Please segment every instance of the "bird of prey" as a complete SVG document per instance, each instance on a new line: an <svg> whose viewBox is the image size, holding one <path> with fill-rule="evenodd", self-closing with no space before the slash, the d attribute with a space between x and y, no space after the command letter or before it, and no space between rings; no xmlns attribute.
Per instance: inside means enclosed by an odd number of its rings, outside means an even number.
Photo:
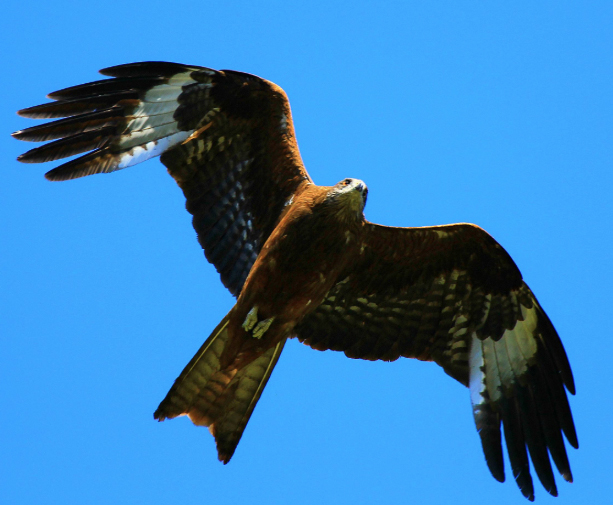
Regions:
<svg viewBox="0 0 613 505"><path fill-rule="evenodd" d="M573 481L562 433L575 449L578 443L566 392L575 393L571 368L557 332L507 252L485 230L471 224L399 228L370 223L363 215L368 189L363 181L348 178L331 187L315 185L304 167L298 149L287 95L272 82L245 73L163 62L146 62L116 66L100 71L110 78L68 88L49 94L53 102L21 110L18 114L32 118L64 118L13 133L15 138L26 141L53 141L19 156L20 162L37 163L81 155L46 173L47 180L59 181L119 170L158 156L184 193L200 245L224 283L237 300L175 382L153 416L160 421L186 414L197 425L208 426L216 441L220 461L228 463L288 338L294 337L315 349L342 351L350 358L391 361L404 357L436 362L447 374L469 388L474 417L488 467L497 481L504 481L501 430L502 426L513 474L523 495L533 501L534 493L529 460L548 493L558 495L550 458L566 481Z"/></svg>

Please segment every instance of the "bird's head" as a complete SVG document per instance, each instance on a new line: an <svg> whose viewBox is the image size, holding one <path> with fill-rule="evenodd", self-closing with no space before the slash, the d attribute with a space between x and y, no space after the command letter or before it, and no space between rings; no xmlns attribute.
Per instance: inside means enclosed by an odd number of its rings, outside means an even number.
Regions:
<svg viewBox="0 0 613 505"><path fill-rule="evenodd" d="M361 218L367 199L368 189L365 183L359 179L347 178L338 183L329 190L326 201L332 204L344 213L355 215L356 212Z"/></svg>

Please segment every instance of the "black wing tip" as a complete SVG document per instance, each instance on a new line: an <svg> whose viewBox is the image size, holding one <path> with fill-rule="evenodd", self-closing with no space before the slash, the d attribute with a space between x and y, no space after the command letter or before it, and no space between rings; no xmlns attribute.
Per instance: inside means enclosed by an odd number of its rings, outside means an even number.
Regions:
<svg viewBox="0 0 613 505"><path fill-rule="evenodd" d="M27 141L28 141L27 129L22 129L24 130L19 130L12 133L11 134L12 137L18 140Z"/></svg>
<svg viewBox="0 0 613 505"><path fill-rule="evenodd" d="M496 472L491 468L493 467L489 467L491 475L495 478L494 479L501 483L504 483L506 479L505 478L504 470L503 469L502 473Z"/></svg>
<svg viewBox="0 0 613 505"><path fill-rule="evenodd" d="M56 169L53 169L45 174L44 176L48 181L55 182L61 181L70 180L71 178L64 175Z"/></svg>
<svg viewBox="0 0 613 505"><path fill-rule="evenodd" d="M196 66L170 62L160 61L144 61L124 64L107 67L98 71L101 75L112 77L131 77L138 76L159 77L171 75L180 72L184 72L191 69L205 68Z"/></svg>
<svg viewBox="0 0 613 505"><path fill-rule="evenodd" d="M544 310L534 296L534 294L531 294L536 305L540 330L542 336L548 351L559 372L563 384L571 395L575 395L576 391L573 373L565 349L559 336L553 324Z"/></svg>
<svg viewBox="0 0 613 505"><path fill-rule="evenodd" d="M526 478L521 474L515 476L515 480L518 487L521 493L524 497L530 501L534 501L535 497L534 492L534 488L532 479L530 475Z"/></svg>
<svg viewBox="0 0 613 505"><path fill-rule="evenodd" d="M535 498L533 480L528 470L527 475L519 474L515 475L515 479L520 491L524 497L530 501L534 501Z"/></svg>
<svg viewBox="0 0 613 505"><path fill-rule="evenodd" d="M562 427L562 430L569 444L575 449L579 449L579 443L575 425L569 405L567 404L568 413L568 417L565 423Z"/></svg>
<svg viewBox="0 0 613 505"><path fill-rule="evenodd" d="M526 478L521 475L515 475L516 482L523 496L529 500L534 502L534 486L532 478L528 470Z"/></svg>
<svg viewBox="0 0 613 505"><path fill-rule="evenodd" d="M18 140L23 141L36 142L40 142L39 138L37 137L36 132L47 124L42 124L44 125L35 126L19 130L12 133L11 134L12 137Z"/></svg>
<svg viewBox="0 0 613 505"><path fill-rule="evenodd" d="M56 101L65 100L72 98L71 93L88 85L94 83L86 83L84 84L76 85L64 88L51 92L46 95L46 98Z"/></svg>
<svg viewBox="0 0 613 505"><path fill-rule="evenodd" d="M576 388L573 374L564 349L560 340L560 347L562 347L562 352L564 353L560 364L557 359L555 362L559 367L560 378L566 389L573 397L576 393ZM555 355L554 358L555 361Z"/></svg>
<svg viewBox="0 0 613 505"><path fill-rule="evenodd" d="M503 457L501 441L500 422L499 418L496 418L494 427L484 427L479 430L479 435L481 439L481 443L488 468L492 476L499 482L504 482L505 478L504 461Z"/></svg>
<svg viewBox="0 0 613 505"><path fill-rule="evenodd" d="M22 154L17 157L17 161L28 164L35 164L42 163L53 160L48 160L41 157L39 148L34 148Z"/></svg>
<svg viewBox="0 0 613 505"><path fill-rule="evenodd" d="M32 152L36 150L34 149L22 154L17 157L17 161L21 162L22 163L40 163L36 156L36 152Z"/></svg>
<svg viewBox="0 0 613 505"><path fill-rule="evenodd" d="M562 377L563 382L567 390L570 394L574 396L576 393L576 389L574 381L574 378L571 372L570 376L566 378Z"/></svg>
<svg viewBox="0 0 613 505"><path fill-rule="evenodd" d="M543 484L543 488L547 491L547 493L554 497L558 497L558 491L556 483L552 475L551 480L551 481L547 483L547 485ZM539 478L541 481L542 484L544 482L540 479L540 475Z"/></svg>
<svg viewBox="0 0 613 505"><path fill-rule="evenodd" d="M83 157L75 160L64 164L49 171L45 174L45 178L49 181L53 182L66 181L80 178L99 173L108 173L104 171L96 170L98 166L89 164L82 159ZM76 163L83 161L83 163L78 164Z"/></svg>
<svg viewBox="0 0 613 505"><path fill-rule="evenodd" d="M41 109L47 106L52 105L52 103L46 103L48 104L43 104L29 107L18 110L16 113L18 116L31 119L43 119L47 116L41 116Z"/></svg>

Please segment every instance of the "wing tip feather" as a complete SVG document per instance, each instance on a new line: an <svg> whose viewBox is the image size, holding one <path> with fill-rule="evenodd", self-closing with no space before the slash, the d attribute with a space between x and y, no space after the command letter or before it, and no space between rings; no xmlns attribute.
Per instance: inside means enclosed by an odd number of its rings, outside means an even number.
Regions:
<svg viewBox="0 0 613 505"><path fill-rule="evenodd" d="M98 71L101 75L112 77L124 77L143 76L158 77L171 75L189 70L206 69L202 67L171 62L159 61L144 61L117 65L103 68Z"/></svg>
<svg viewBox="0 0 613 505"><path fill-rule="evenodd" d="M29 108L24 108L17 111L16 114L21 117L27 118L31 118L34 117L30 114L29 110L33 108L34 107L27 107Z"/></svg>

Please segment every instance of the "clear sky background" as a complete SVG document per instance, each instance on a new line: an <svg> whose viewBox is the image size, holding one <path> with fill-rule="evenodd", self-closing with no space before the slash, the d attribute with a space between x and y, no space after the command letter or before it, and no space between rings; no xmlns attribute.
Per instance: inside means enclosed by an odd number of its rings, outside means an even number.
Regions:
<svg viewBox="0 0 613 505"><path fill-rule="evenodd" d="M99 78L96 70L110 65L145 60L165 60L255 73L281 85L289 95L304 163L317 184L330 185L345 177L362 178L371 188L365 216L373 222L407 227L472 221L489 231L510 253L561 335L575 374L578 395L571 400L581 448L568 450L576 483L569 485L557 478L560 495L555 501L535 482L537 503L610 503L613 490L613 374L611 356L613 98L613 1L484 2L480 1L324 2L159 1L49 2L23 0L4 4L0 28L2 155L0 279L0 398L4 409L0 426L0 501L7 504L282 503L324 505L386 503L518 504L524 502L507 466L507 483L499 484L489 475L473 423L468 391L432 364L403 359L393 363L354 361L334 352L316 352L296 341L289 342L230 464L219 464L211 435L185 419L156 423L151 415L181 370L233 303L199 248L180 191L157 159L113 174L60 183L47 182L42 174L54 166L21 165L14 158L31 146L11 139L8 133L38 123L15 116L15 110L44 102L46 93Z"/></svg>

